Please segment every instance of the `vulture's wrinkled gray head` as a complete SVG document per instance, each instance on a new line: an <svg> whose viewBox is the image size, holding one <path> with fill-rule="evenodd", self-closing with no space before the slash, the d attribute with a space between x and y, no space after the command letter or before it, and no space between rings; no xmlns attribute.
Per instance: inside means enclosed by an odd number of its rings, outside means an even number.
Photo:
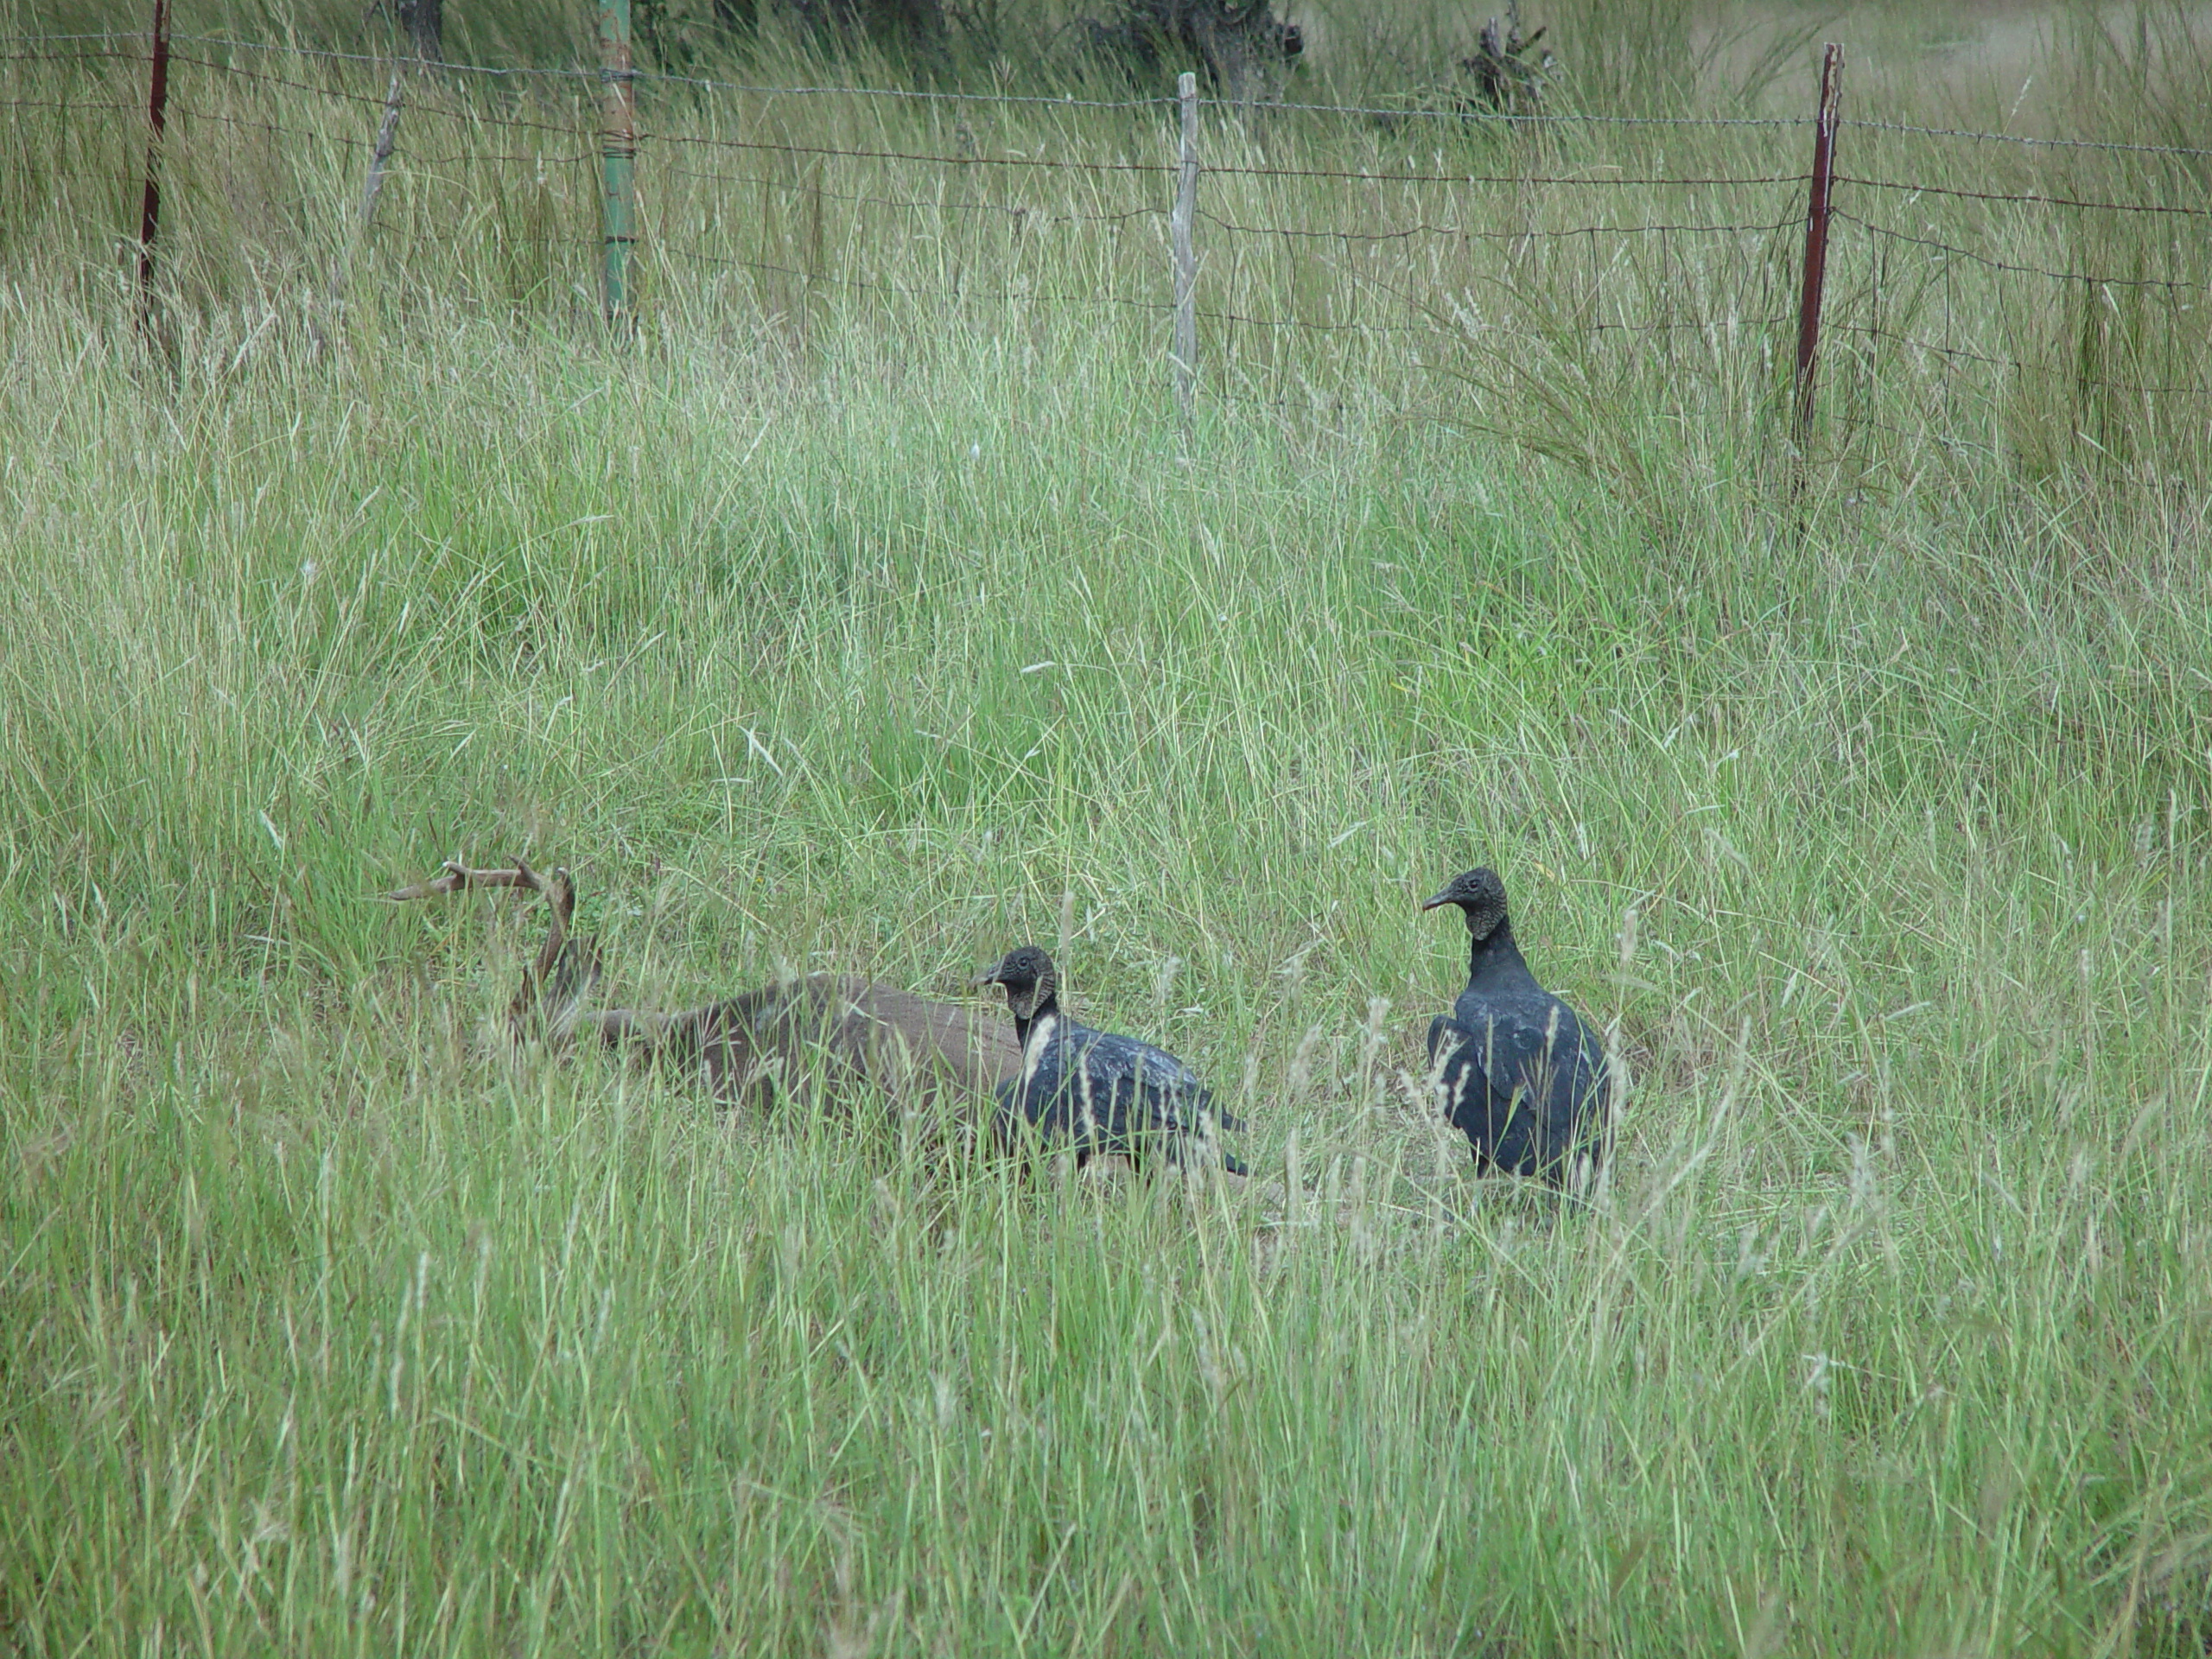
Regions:
<svg viewBox="0 0 2212 1659"><path fill-rule="evenodd" d="M1422 910L1433 909L1449 904L1462 906L1470 934L1478 944L1485 939L1507 918L1507 900L1502 880L1495 871L1484 867L1466 871L1455 877L1440 892L1424 902Z"/></svg>
<svg viewBox="0 0 2212 1659"><path fill-rule="evenodd" d="M977 978L977 985L997 983L1006 988L1009 1010L1019 1020L1033 1018L1036 1009L1056 995L1057 978L1055 968L1046 953L1034 945L1023 945L1007 952L997 964Z"/></svg>

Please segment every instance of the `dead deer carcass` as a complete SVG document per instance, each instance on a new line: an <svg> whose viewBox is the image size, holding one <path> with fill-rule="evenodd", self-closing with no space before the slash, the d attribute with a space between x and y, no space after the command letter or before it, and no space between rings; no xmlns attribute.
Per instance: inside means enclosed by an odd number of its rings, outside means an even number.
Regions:
<svg viewBox="0 0 2212 1659"><path fill-rule="evenodd" d="M782 1101L819 1099L834 1109L874 1101L906 1117L935 1119L968 1135L988 1119L993 1090L1020 1071L1021 1052L1007 1027L981 1011L931 1001L900 989L850 976L814 973L677 1013L592 1007L604 966L592 939L571 936L575 887L565 869L542 875L518 861L508 868L477 869L448 861L439 876L384 896L402 902L480 887L517 887L547 899L550 929L510 1008L510 1026L518 1040L533 1034L557 1046L594 1033L606 1045L640 1052L692 1071L720 1103L764 1109Z"/></svg>

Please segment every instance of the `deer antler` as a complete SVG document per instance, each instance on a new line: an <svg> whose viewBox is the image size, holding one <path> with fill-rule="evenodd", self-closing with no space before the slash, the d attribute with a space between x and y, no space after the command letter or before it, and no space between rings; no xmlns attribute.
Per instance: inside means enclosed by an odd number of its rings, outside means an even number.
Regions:
<svg viewBox="0 0 2212 1659"><path fill-rule="evenodd" d="M511 867L480 870L448 860L436 877L381 895L387 901L402 902L462 892L472 887L508 887L526 890L546 899L552 915L548 936L530 968L511 1009L511 1024L519 1038L531 1014L543 1006L550 976L558 1005L547 1021L553 1035L564 1038L580 1010L583 994L596 982L601 969L589 941L569 939L575 904L574 883L567 869L556 867L547 878L518 860Z"/></svg>
<svg viewBox="0 0 2212 1659"><path fill-rule="evenodd" d="M435 877L378 896L389 901L402 902L454 893L473 887L523 887L543 894L545 891L542 880L526 866L520 863L507 868L476 869L454 861L447 861L442 867L442 873Z"/></svg>

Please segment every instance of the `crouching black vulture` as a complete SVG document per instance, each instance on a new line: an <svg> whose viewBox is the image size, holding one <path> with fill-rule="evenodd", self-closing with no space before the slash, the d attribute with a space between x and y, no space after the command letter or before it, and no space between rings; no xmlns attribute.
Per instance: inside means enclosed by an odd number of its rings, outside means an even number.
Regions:
<svg viewBox="0 0 2212 1659"><path fill-rule="evenodd" d="M1455 904L1463 909L1471 941L1469 979L1451 1014L1436 1017L1427 1036L1430 1064L1444 1115L1470 1139L1478 1166L1563 1183L1581 1159L1593 1173L1603 1151L1611 1084L1602 1050L1572 1009L1537 983L1515 942L1502 880L1485 867L1465 872L1422 905L1424 910Z"/></svg>
<svg viewBox="0 0 2212 1659"><path fill-rule="evenodd" d="M1047 954L1033 945L1013 950L976 982L1004 986L1022 1054L1020 1071L996 1090L1001 1139L1014 1146L1027 1131L1039 1135L1047 1144L1071 1143L1080 1165L1098 1154L1119 1154L1139 1164L1156 1152L1172 1164L1217 1162L1232 1174L1247 1174L1245 1165L1219 1148L1219 1131L1243 1125L1214 1108L1210 1091L1183 1063L1158 1047L1130 1037L1099 1032L1077 1024L1059 1009L1056 969Z"/></svg>

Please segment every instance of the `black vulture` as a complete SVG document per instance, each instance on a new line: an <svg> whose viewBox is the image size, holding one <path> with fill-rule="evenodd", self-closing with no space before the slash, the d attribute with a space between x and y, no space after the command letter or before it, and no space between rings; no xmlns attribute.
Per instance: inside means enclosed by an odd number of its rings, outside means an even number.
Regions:
<svg viewBox="0 0 2212 1659"><path fill-rule="evenodd" d="M1009 1145L1029 1129L1049 1143L1071 1139L1079 1165L1096 1155L1119 1154L1138 1163L1155 1149L1173 1164L1217 1160L1232 1174L1249 1173L1244 1165L1218 1147L1219 1130L1243 1126L1213 1107L1211 1092L1185 1065L1161 1049L1128 1036L1103 1033L1081 1026L1060 1011L1055 965L1041 949L1028 944L1012 950L975 982L1004 986L1022 1055L1020 1073L997 1089L999 1132Z"/></svg>
<svg viewBox="0 0 2212 1659"><path fill-rule="evenodd" d="M1592 1172L1602 1152L1611 1084L1602 1049L1572 1009L1537 983L1514 939L1503 881L1494 871L1483 867L1463 873L1421 906L1424 910L1455 904L1463 909L1471 941L1469 981L1450 1015L1439 1015L1429 1028L1428 1056L1445 1116L1470 1138L1477 1166L1562 1183L1574 1161L1586 1154Z"/></svg>

